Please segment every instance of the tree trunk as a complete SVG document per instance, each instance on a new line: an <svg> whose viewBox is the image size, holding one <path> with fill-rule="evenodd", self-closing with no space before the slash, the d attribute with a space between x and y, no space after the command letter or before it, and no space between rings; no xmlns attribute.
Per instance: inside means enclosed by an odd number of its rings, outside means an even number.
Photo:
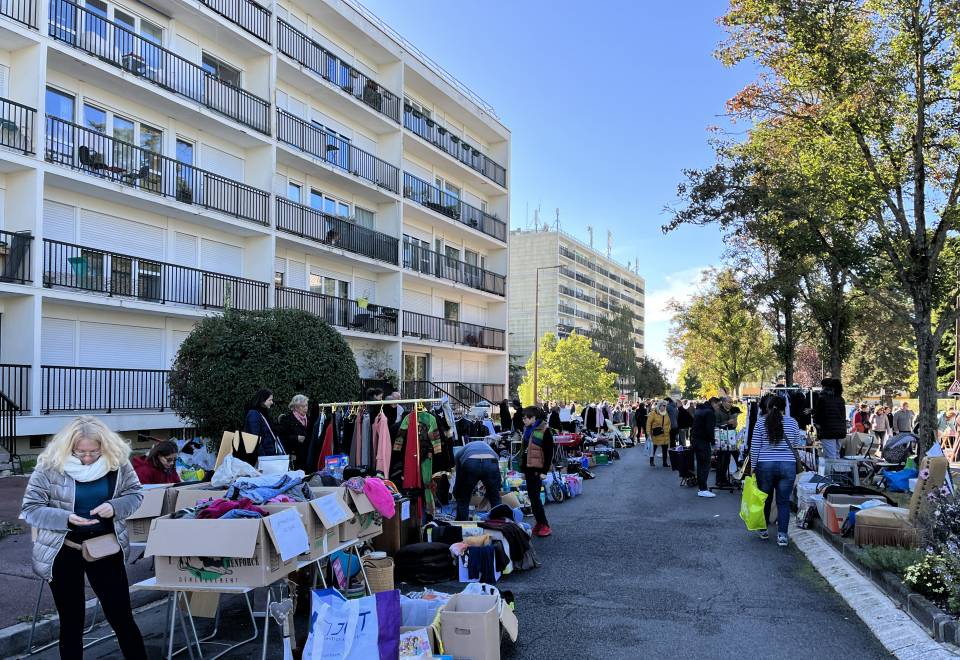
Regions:
<svg viewBox="0 0 960 660"><path fill-rule="evenodd" d="M785 383L788 387L794 385L794 365L796 349L794 343L794 336L793 327L794 323L793 308L794 298L787 298L784 302L784 338L783 353L784 361Z"/></svg>
<svg viewBox="0 0 960 660"><path fill-rule="evenodd" d="M931 331L928 314L927 322L920 327L916 329L918 364L919 430L919 441L918 454L922 457L936 440L937 400L937 372L936 365L937 343Z"/></svg>
<svg viewBox="0 0 960 660"><path fill-rule="evenodd" d="M840 332L840 320L836 314L830 323L831 329L829 345L830 357L830 365L831 377L839 379L842 377L841 343Z"/></svg>

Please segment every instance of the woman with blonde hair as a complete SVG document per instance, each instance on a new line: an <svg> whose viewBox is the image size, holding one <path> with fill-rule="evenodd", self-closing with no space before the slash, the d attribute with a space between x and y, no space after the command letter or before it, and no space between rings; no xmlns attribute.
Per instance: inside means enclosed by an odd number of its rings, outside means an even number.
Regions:
<svg viewBox="0 0 960 660"><path fill-rule="evenodd" d="M654 466L657 449L662 447L662 463L665 468L668 464L668 454L670 442L671 422L666 401L660 400L648 415L646 421L646 431L647 437L652 443L652 449L649 460L650 466Z"/></svg>
<svg viewBox="0 0 960 660"><path fill-rule="evenodd" d="M302 394L295 394L288 405L289 412L280 417L278 425L278 435L284 447L295 455L295 467L310 472L314 471L307 468L308 449L310 444L306 441L310 436L310 425L308 413L309 407L309 398Z"/></svg>
<svg viewBox="0 0 960 660"><path fill-rule="evenodd" d="M20 517L37 531L32 556L34 573L49 581L60 619L59 649L61 658L82 658L85 609L84 574L98 598L105 617L115 632L122 655L128 659L143 659L147 657L141 633L133 617L125 567L129 546L125 520L138 509L142 500L142 487L129 459L130 446L96 417L80 416L68 423L53 439L41 454L25 491Z"/></svg>

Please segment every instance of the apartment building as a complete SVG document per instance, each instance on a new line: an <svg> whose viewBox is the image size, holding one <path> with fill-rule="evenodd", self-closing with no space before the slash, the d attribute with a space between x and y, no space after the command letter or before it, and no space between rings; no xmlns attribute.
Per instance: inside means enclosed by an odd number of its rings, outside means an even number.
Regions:
<svg viewBox="0 0 960 660"><path fill-rule="evenodd" d="M534 350L534 299L539 298L537 333L539 337L551 331L562 338L575 331L588 337L595 327L598 318L606 317L619 306L625 306L634 313L633 347L637 358L644 356L645 309L644 277L562 230L512 230L510 234L510 260L511 294L509 305L510 356L521 366L525 364Z"/></svg>
<svg viewBox="0 0 960 660"><path fill-rule="evenodd" d="M8 0L0 5L0 411L5 436L15 421L20 453L39 448L70 414L101 414L117 431L161 434L186 423L170 411L166 373L196 320L230 306L250 310L289 306L316 313L340 330L356 353L362 378L386 366L398 371L409 394L444 392L466 399L501 396L507 376L507 295L510 134L489 106L361 6L345 0L285 0L262 4L248 0Z"/></svg>

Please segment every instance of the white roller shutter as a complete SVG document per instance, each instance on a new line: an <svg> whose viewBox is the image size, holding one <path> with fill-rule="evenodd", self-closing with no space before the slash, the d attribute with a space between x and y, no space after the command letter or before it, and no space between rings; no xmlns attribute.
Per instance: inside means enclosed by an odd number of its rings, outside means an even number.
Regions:
<svg viewBox="0 0 960 660"><path fill-rule="evenodd" d="M462 378L461 382L470 383L477 383L481 381L480 375L481 371L481 363L477 361L463 359L462 364Z"/></svg>
<svg viewBox="0 0 960 660"><path fill-rule="evenodd" d="M0 96L8 97L8 90L9 68L3 65L0 65Z"/></svg>
<svg viewBox="0 0 960 660"><path fill-rule="evenodd" d="M275 257L275 272L286 273L286 259L279 257Z"/></svg>
<svg viewBox="0 0 960 660"><path fill-rule="evenodd" d="M201 268L218 273L241 276L243 272L243 250L239 247L204 238L201 240L200 259Z"/></svg>
<svg viewBox="0 0 960 660"><path fill-rule="evenodd" d="M162 228L84 209L80 211L80 243L89 247L160 261L164 261L164 229Z"/></svg>
<svg viewBox="0 0 960 660"><path fill-rule="evenodd" d="M78 362L79 366L143 369L163 369L163 329L105 323L79 322L79 341Z"/></svg>
<svg viewBox="0 0 960 660"><path fill-rule="evenodd" d="M178 352L183 342L191 332L189 331L172 330L171 333L171 349L168 362L171 368L172 368Z"/></svg>
<svg viewBox="0 0 960 660"><path fill-rule="evenodd" d="M196 268L198 263L197 253L198 251L198 237L193 235L180 232L176 232L174 244L174 256L173 260L175 264L183 266Z"/></svg>
<svg viewBox="0 0 960 660"><path fill-rule="evenodd" d="M423 314L432 315L432 299L430 295L412 291L404 290L403 309Z"/></svg>
<svg viewBox="0 0 960 660"><path fill-rule="evenodd" d="M244 180L244 160L238 157L211 146L204 143L202 146L202 168L228 178L241 182Z"/></svg>
<svg viewBox="0 0 960 660"><path fill-rule="evenodd" d="M377 155L377 143L371 138L358 132L355 132L353 138L353 143L359 148L373 155Z"/></svg>
<svg viewBox="0 0 960 660"><path fill-rule="evenodd" d="M354 293L356 297L365 297L372 301L376 301L376 282L365 278L356 277L354 281Z"/></svg>
<svg viewBox="0 0 960 660"><path fill-rule="evenodd" d="M484 325L485 317L485 309L479 306L468 304L460 304L460 310L461 320L465 322L480 325Z"/></svg>
<svg viewBox="0 0 960 660"><path fill-rule="evenodd" d="M306 266L305 263L292 260L289 260L286 278L288 287L304 290L308 289L307 285Z"/></svg>
<svg viewBox="0 0 960 660"><path fill-rule="evenodd" d="M193 63L199 64L201 61L201 51L199 45L185 38L181 35L176 35L174 49L180 56Z"/></svg>
<svg viewBox="0 0 960 660"><path fill-rule="evenodd" d="M434 178L432 172L419 164L409 160L404 160L404 169L408 170L411 174L420 179L433 186L435 185Z"/></svg>
<svg viewBox="0 0 960 660"><path fill-rule="evenodd" d="M75 207L50 200L44 200L44 220L43 233L45 238L71 243L76 243Z"/></svg>
<svg viewBox="0 0 960 660"><path fill-rule="evenodd" d="M76 362L76 321L46 317L42 317L41 346L41 364L52 366L74 366Z"/></svg>

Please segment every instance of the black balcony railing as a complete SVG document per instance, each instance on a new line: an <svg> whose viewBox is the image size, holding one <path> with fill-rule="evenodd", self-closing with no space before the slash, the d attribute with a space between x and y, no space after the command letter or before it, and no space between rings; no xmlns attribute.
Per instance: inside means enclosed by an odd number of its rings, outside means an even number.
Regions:
<svg viewBox="0 0 960 660"><path fill-rule="evenodd" d="M440 189L404 171L404 197L431 209L460 223L476 229L501 241L506 241L506 224L482 210L462 201L456 196Z"/></svg>
<svg viewBox="0 0 960 660"><path fill-rule="evenodd" d="M37 0L3 0L0 4L0 16L4 16L34 29L38 28L37 21L37 9L38 5Z"/></svg>
<svg viewBox="0 0 960 660"><path fill-rule="evenodd" d="M395 193L399 192L399 168L355 146L349 142L313 124L307 122L283 110L278 109L277 139L326 162L333 166L357 176Z"/></svg>
<svg viewBox="0 0 960 660"><path fill-rule="evenodd" d="M505 277L501 275L467 263L455 258L446 256L417 244L410 242L409 237L405 237L403 245L403 266L411 270L466 285L471 288L503 296L505 295Z"/></svg>
<svg viewBox="0 0 960 660"><path fill-rule="evenodd" d="M151 410L164 411L170 408L170 393L167 379L169 371L163 370L59 366L43 365L41 369L41 413L92 411L112 412L116 410Z"/></svg>
<svg viewBox="0 0 960 660"><path fill-rule="evenodd" d="M335 297L304 290L282 287L276 287L276 307L280 308L297 309L311 313L325 320L331 325L361 332L395 336L397 332L398 309L344 298Z"/></svg>
<svg viewBox="0 0 960 660"><path fill-rule="evenodd" d="M337 248L396 265L398 261L398 247L399 241L396 237L363 227L342 218L324 213L313 208L278 197L276 224L278 230L313 240Z"/></svg>
<svg viewBox="0 0 960 660"><path fill-rule="evenodd" d="M466 142L432 119L426 117L410 105L404 104L404 126L408 129L470 168L474 170L503 187L506 187L506 169L480 152L480 150Z"/></svg>
<svg viewBox="0 0 960 660"><path fill-rule="evenodd" d="M31 248L34 237L27 231L18 232L0 231L0 282L8 282L20 284L32 282L32 271Z"/></svg>
<svg viewBox="0 0 960 660"><path fill-rule="evenodd" d="M216 13L224 17L244 30L266 43L271 43L271 11L251 0L200 0L200 3L206 6Z"/></svg>
<svg viewBox="0 0 960 660"><path fill-rule="evenodd" d="M33 139L36 110L8 99L0 98L0 145L28 154L34 154L34 144ZM0 1L0 8L4 3Z"/></svg>
<svg viewBox="0 0 960 660"><path fill-rule="evenodd" d="M296 61L330 83L338 87L345 93L356 98L375 110L400 124L401 99L355 68L351 66L310 38L283 20L277 19L277 47L280 52Z"/></svg>
<svg viewBox="0 0 960 660"><path fill-rule="evenodd" d="M30 365L14 364L0 364L0 394L4 395L16 406L18 414L28 414L30 407L30 377L31 369Z"/></svg>
<svg viewBox="0 0 960 660"><path fill-rule="evenodd" d="M227 307L251 311L267 309L269 285L264 282L126 255L68 243L44 239L44 265L43 284L47 287L62 287L106 294L110 296L127 297L160 304L172 303L208 309L223 309Z"/></svg>
<svg viewBox="0 0 960 660"><path fill-rule="evenodd" d="M422 339L497 350L505 350L505 334L504 330L441 318L410 311L404 311L403 335Z"/></svg>
<svg viewBox="0 0 960 660"><path fill-rule="evenodd" d="M51 37L84 51L103 61L120 68L176 94L192 100L264 134L270 134L270 103L209 73L198 65L117 23L112 22L97 12L77 5L69 0L50 0L49 33Z"/></svg>
<svg viewBox="0 0 960 660"><path fill-rule="evenodd" d="M66 121L47 115L46 160L152 193L223 213L262 225L269 225L269 193L211 172Z"/></svg>

